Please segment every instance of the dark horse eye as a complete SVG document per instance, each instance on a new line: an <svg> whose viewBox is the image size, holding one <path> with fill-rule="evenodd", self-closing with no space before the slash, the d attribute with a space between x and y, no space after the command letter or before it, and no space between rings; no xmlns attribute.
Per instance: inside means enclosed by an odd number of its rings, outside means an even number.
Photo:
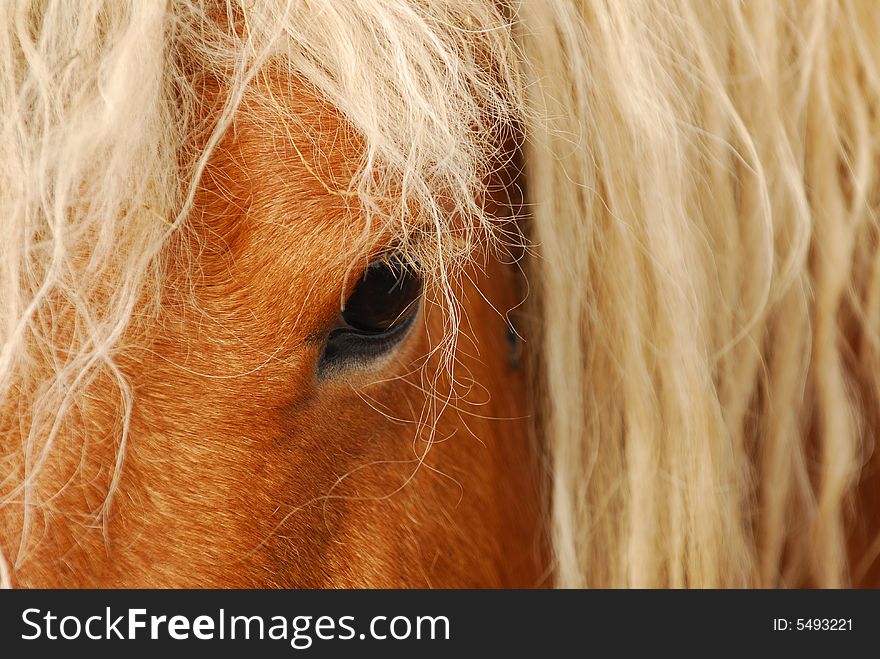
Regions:
<svg viewBox="0 0 880 659"><path fill-rule="evenodd" d="M344 365L361 364L387 353L405 337L415 318L422 290L422 281L414 267L404 262L399 255L392 255L369 265L348 300L328 338L318 369L319 376Z"/></svg>

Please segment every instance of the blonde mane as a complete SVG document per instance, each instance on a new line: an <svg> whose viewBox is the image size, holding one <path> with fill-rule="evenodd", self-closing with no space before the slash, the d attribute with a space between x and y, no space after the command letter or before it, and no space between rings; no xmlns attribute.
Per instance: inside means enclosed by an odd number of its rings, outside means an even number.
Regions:
<svg viewBox="0 0 880 659"><path fill-rule="evenodd" d="M880 64L880 13L868 2L599 1L516 2L505 12L487 0L386 0L247 3L11 0L0 8L0 411L1 464L0 505L23 506L25 521L16 563L28 549L28 515L40 501L34 483L70 419L88 416L88 388L99 377L114 379L118 391L117 456L113 480L97 518L104 520L122 469L134 394L113 361L123 337L158 311L165 244L186 223L201 173L245 96L283 112L263 80L277 70L334 106L364 144L360 168L336 192L360 210L364 228L381 221L445 293L451 352L461 315L449 284L479 243L503 243L502 230L485 206L489 175L504 163L503 145L523 135L528 210L521 223L536 255L528 260L533 349L542 437L550 467L554 572L560 586L716 586L845 585L869 568L880 547L875 540L860 565L847 565L847 527L878 407L880 270L877 234ZM208 76L224 81L224 100L205 127L198 84ZM8 585L10 565L0 552L0 579ZM191 136L208 130L195 149Z"/></svg>
<svg viewBox="0 0 880 659"><path fill-rule="evenodd" d="M534 127L527 152L535 239L543 255L532 273L541 307L544 401L553 471L553 537L560 585L670 586L841 586L861 577L879 552L876 538L859 565L847 565L847 523L864 523L855 512L854 489L872 452L878 396L880 305L880 253L877 249L879 56L880 11L870 2L680 2L523 3L521 15L525 57L534 71L532 101L549 121Z"/></svg>

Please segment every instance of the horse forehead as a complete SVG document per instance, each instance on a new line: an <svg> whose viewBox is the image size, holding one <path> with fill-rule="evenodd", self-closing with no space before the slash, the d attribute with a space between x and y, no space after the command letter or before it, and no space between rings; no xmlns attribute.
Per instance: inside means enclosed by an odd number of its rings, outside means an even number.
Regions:
<svg viewBox="0 0 880 659"><path fill-rule="evenodd" d="M348 233L359 220L359 201L349 187L363 155L363 142L337 110L294 80L279 81L266 79L245 100L236 112L232 123L211 158L203 182L204 190L214 196L212 219L227 241L247 233L271 241L278 234L295 233L308 248L309 242ZM344 247L339 241L332 241L325 250Z"/></svg>
<svg viewBox="0 0 880 659"><path fill-rule="evenodd" d="M218 296L264 293L274 299L274 307L285 307L285 299L278 296L280 289L288 293L287 304L309 295L313 303L318 275L324 283L318 288L337 298L348 268L356 257L355 246L381 242L368 233L357 197L348 189L363 152L362 142L335 108L292 80L279 81L272 79L244 101L210 159L199 188L193 225L197 239L199 270Z"/></svg>

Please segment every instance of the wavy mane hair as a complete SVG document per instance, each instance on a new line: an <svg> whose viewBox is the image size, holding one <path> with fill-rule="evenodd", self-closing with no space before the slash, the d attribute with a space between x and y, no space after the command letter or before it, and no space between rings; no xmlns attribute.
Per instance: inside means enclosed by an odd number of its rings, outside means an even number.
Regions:
<svg viewBox="0 0 880 659"><path fill-rule="evenodd" d="M117 458L107 497L97 516L105 516L123 467L134 392L113 361L125 332L158 312L164 246L187 221L202 170L244 99L289 114L273 97L265 78L279 73L306 86L343 116L363 148L360 165L350 181L328 183L344 202L359 208L366 227L382 222L441 292L448 318L447 363L452 368L461 312L449 286L479 244L505 248L511 232L485 209L489 175L521 149L527 202L518 223L528 242L529 311L536 417L551 490L550 531L556 583L561 586L842 586L863 578L880 552L880 537L857 516L859 485L871 472L880 403L880 258L877 221L880 144L880 13L872 3L843 0L752 2L681 0L514 2L504 9L487 0L385 0L246 3L11 0L0 5L0 406L15 413L0 416L0 505L25 505L24 549L36 478L69 419L89 415L88 388L98 377L113 377L118 391ZM221 100L206 121L198 86L208 77L224 81ZM859 560L851 560L848 542L859 536ZM9 566L0 553L0 577L9 584Z"/></svg>

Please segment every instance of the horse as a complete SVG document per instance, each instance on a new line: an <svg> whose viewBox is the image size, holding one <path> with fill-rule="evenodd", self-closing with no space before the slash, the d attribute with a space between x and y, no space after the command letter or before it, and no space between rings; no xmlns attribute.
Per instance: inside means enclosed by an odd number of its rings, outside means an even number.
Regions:
<svg viewBox="0 0 880 659"><path fill-rule="evenodd" d="M0 577L4 587L446 588L563 587L839 587L880 585L880 413L880 43L880 10L868 1L534 0L307 0L11 0L0 5Z"/></svg>

